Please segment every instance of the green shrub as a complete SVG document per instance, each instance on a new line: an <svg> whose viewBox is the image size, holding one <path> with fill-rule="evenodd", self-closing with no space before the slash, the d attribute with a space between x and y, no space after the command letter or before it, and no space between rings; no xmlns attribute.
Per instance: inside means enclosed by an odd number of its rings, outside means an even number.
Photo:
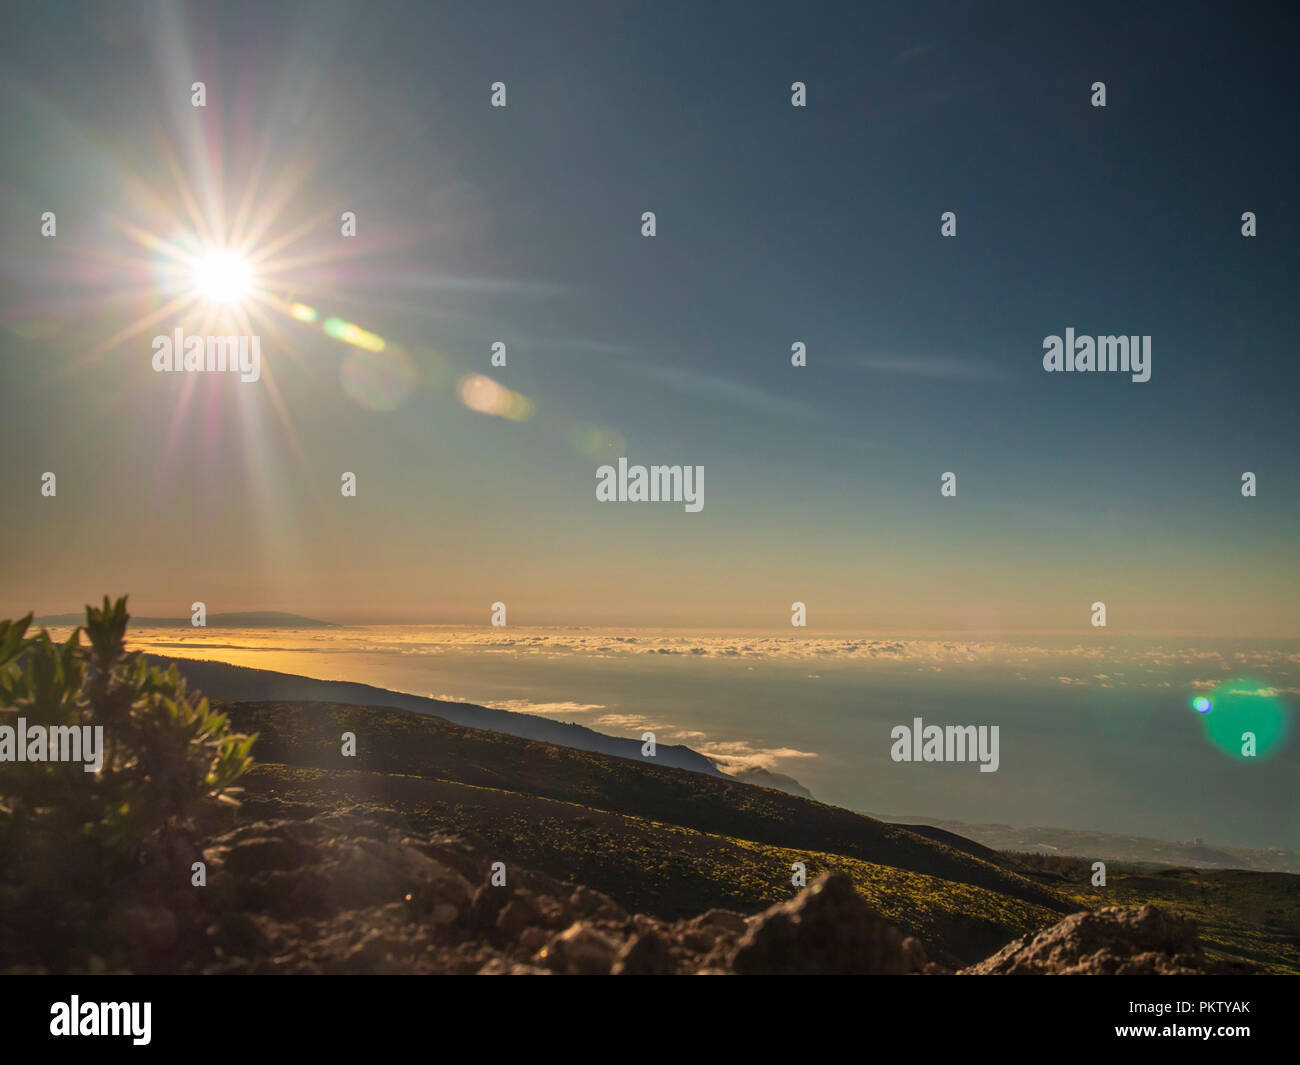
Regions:
<svg viewBox="0 0 1300 1065"><path fill-rule="evenodd" d="M0 621L0 725L14 725L21 716L31 726L103 726L102 768L86 773L84 762L0 762L0 845L11 859L47 851L50 842L66 847L78 841L107 859L135 859L148 845L185 826L211 801L234 802L232 784L252 762L249 752L255 738L231 732L227 719L196 693L190 693L175 667L165 670L147 665L139 652L126 652L124 638L129 618L124 597L111 604L106 596L101 608L87 606L85 632L89 645L81 644L81 626L64 643L56 643L45 630L28 637L32 614L16 621Z"/></svg>

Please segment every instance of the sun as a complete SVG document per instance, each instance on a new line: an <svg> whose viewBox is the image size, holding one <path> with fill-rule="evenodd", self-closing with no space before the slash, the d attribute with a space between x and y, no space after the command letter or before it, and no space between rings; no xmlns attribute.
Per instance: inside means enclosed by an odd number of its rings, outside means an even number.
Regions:
<svg viewBox="0 0 1300 1065"><path fill-rule="evenodd" d="M196 263L194 277L195 289L199 296L212 302L229 305L240 305L252 291L252 271L250 266L239 254L222 251L213 251L201 255Z"/></svg>

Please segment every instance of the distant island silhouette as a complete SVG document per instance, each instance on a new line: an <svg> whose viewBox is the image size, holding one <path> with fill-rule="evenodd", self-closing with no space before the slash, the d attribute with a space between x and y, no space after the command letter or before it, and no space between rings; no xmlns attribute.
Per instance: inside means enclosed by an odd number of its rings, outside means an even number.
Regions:
<svg viewBox="0 0 1300 1065"><path fill-rule="evenodd" d="M208 615L205 628L338 628L335 623L280 611L252 611ZM194 628L190 617L173 618L133 617L132 622L136 628ZM83 612L36 617L33 622L38 625L55 626L70 626L84 623Z"/></svg>

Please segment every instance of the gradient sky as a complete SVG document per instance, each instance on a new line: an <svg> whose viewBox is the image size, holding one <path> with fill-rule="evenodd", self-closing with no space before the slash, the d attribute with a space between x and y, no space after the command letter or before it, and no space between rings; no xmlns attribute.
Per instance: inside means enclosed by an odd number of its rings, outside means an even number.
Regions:
<svg viewBox="0 0 1300 1065"><path fill-rule="evenodd" d="M104 594L130 593L137 615L276 608L343 621L487 622L491 603L506 601L511 622L783 627L795 599L808 604L810 628L1089 632L1089 604L1106 601L1110 632L1300 635L1296 391L1297 123L1294 15L1195 5L1086 5L1048 14L1035 5L620 4L46 4L8 7L0 40L0 194L1 615L71 611ZM166 302L151 254L130 233L185 239L185 187L211 225L245 201L276 250L276 291L384 336L388 351L372 357L275 312L265 315L262 382L152 372L150 338L175 328L177 315L106 344ZM595 467L624 453L632 462L704 465L706 506L597 504ZM1043 373L1042 339L1072 326L1081 334L1151 334L1152 379ZM525 423L473 412L457 401L456 380L481 372L534 402ZM940 213L958 212L958 238L939 237ZM357 212L358 237L339 236L339 211ZM958 498L940 499L939 475L957 472ZM807 82L809 107L790 107L791 81ZM341 472L358 473L358 498L339 496ZM509 107L489 107L489 85L506 82ZM1240 497L1243 470L1258 474L1259 498ZM190 107L192 81L207 82L208 108ZM508 368L488 365L495 340L509 345ZM1107 83L1108 107L1089 106L1092 81ZM808 344L808 367L789 366L793 341ZM57 239L38 233L45 210L58 213ZM659 236L640 237L644 210L657 212ZM1259 237L1239 235L1245 210L1257 212ZM58 473L58 497L40 496L44 471Z"/></svg>

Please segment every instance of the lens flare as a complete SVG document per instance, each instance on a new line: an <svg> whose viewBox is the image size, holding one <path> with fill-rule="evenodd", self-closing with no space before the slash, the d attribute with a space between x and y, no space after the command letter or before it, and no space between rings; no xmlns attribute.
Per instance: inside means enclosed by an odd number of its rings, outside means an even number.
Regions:
<svg viewBox="0 0 1300 1065"><path fill-rule="evenodd" d="M381 352L362 350L351 352L340 367L340 378L344 394L366 409L378 412L394 411L410 396L418 376L418 371L408 354L400 347L391 347Z"/></svg>
<svg viewBox="0 0 1300 1065"><path fill-rule="evenodd" d="M1282 747L1288 731L1289 708L1278 696L1277 690L1268 683L1250 677L1239 677L1220 685L1204 700L1214 712L1202 711L1201 724L1206 738L1230 757L1247 763L1257 761L1275 753Z"/></svg>
<svg viewBox="0 0 1300 1065"><path fill-rule="evenodd" d="M570 445L584 455L592 458L623 454L626 450L626 443L622 436L613 430L577 420L568 427L565 434Z"/></svg>
<svg viewBox="0 0 1300 1065"><path fill-rule="evenodd" d="M527 421L533 416L534 402L521 394L513 391L482 374L469 374L461 378L456 387L457 396L464 406L479 413L494 415L518 422Z"/></svg>
<svg viewBox="0 0 1300 1065"><path fill-rule="evenodd" d="M1212 701L1204 697L1198 697L1193 700L1192 704L1193 708L1199 713L1205 714L1211 711L1213 707Z"/></svg>
<svg viewBox="0 0 1300 1065"><path fill-rule="evenodd" d="M327 336L365 350L375 352L383 351L387 344L383 338L352 323L333 317L323 323L322 329Z"/></svg>

